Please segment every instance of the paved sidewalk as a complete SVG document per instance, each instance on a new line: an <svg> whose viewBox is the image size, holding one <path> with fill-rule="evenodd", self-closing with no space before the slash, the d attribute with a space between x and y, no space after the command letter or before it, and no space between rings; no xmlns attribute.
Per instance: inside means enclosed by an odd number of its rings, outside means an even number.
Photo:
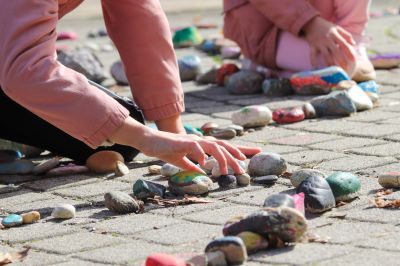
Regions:
<svg viewBox="0 0 400 266"><path fill-rule="evenodd" d="M0 231L0 251L19 250L24 246L32 246L31 250L25 262L17 265L138 265L152 252L180 253L202 252L209 241L222 235L222 227L225 221L232 216L252 212L260 207L267 196L276 193L294 191L288 179L281 178L273 187L252 186L224 191L215 190L208 195L215 203L147 210L144 214L114 215L103 206L103 194L114 189L131 193L134 181L143 178L165 184L166 180L160 176L148 175L147 166L160 161L141 155L129 165L131 169L129 175L121 177L110 175L81 175L53 178L40 178L33 176L0 177L3 183L16 183L16 187L0 183L0 214L39 210L44 218L40 223ZM316 119L288 125L270 125L259 131L234 139L233 142L253 146L260 146L263 150L280 153L290 164L289 171L310 167L327 171L349 171L359 175L362 183L361 196L357 200L319 216L308 217L311 231L319 235L332 237L327 244L310 243L258 253L245 264L251 266L270 264L297 265L305 264L326 265L397 265L400 249L399 211L373 208L370 202L379 186L376 177L380 172L400 170L400 144L400 68L386 71L378 71L377 82L382 84L380 106L371 111L358 113L350 117L334 119ZM183 115L183 121L197 127L210 120L222 125L231 124L230 116L233 111L250 104L261 104L273 109L300 105L311 98L295 96L272 99L262 95L233 96L222 87L198 86L191 82L185 82L184 87L187 110ZM400 15L371 20L368 35L373 36L370 49L381 52L399 52L400 42ZM221 24L220 9L168 14L172 27L186 25L200 15L204 21ZM68 19L60 24L60 29L75 29L82 37L78 43L90 41L84 37L91 29L100 27L103 22L94 16L84 21ZM75 219L59 222L49 218L51 208L58 203L71 203L77 207L77 215ZM192 49L177 50L179 56L195 53L202 57L204 70L214 63L211 58ZM119 55L115 52L98 54L107 67L117 59ZM128 87L111 87L122 94L129 95ZM214 30L203 30L202 35L207 36L219 34ZM400 192L394 192L390 198L400 198ZM381 8L382 1L376 1L374 8ZM108 39L98 39L102 43L107 43Z"/></svg>

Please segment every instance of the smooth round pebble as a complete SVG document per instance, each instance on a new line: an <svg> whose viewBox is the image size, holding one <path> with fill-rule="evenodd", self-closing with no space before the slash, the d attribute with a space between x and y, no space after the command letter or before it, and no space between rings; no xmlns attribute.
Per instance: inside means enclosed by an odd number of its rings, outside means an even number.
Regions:
<svg viewBox="0 0 400 266"><path fill-rule="evenodd" d="M148 168L149 173L152 174L161 174L161 170L162 166L158 165L150 165Z"/></svg>
<svg viewBox="0 0 400 266"><path fill-rule="evenodd" d="M302 107L302 109L305 115L305 119L312 119L317 117L315 108L311 104L307 102L308 103L305 103Z"/></svg>
<svg viewBox="0 0 400 266"><path fill-rule="evenodd" d="M257 154L251 158L248 167L248 173L253 177L261 176L276 175L280 175L285 172L287 168L287 164L285 160L278 154L269 152L262 152Z"/></svg>
<svg viewBox="0 0 400 266"><path fill-rule="evenodd" d="M219 184L220 188L229 189L235 188L237 185L237 181L235 176L233 175L229 175L229 174L227 175L222 175L218 177L218 186Z"/></svg>
<svg viewBox="0 0 400 266"><path fill-rule="evenodd" d="M295 208L295 203L293 197L289 196L291 195L283 194L272 194L265 199L263 206L266 207L276 208L281 207L288 207Z"/></svg>
<svg viewBox="0 0 400 266"><path fill-rule="evenodd" d="M237 182L238 185L241 186L246 186L250 184L251 176L246 173L242 173L244 174L239 174L235 175Z"/></svg>
<svg viewBox="0 0 400 266"><path fill-rule="evenodd" d="M183 170L171 164L167 163L162 166L160 171L161 175L168 177L170 177L182 171Z"/></svg>
<svg viewBox="0 0 400 266"><path fill-rule="evenodd" d="M244 107L237 111L233 113L231 117L233 125L234 124L239 125L245 127L260 127L265 126L271 122L272 120L272 113L270 109L268 107L259 105L254 105L250 106Z"/></svg>
<svg viewBox="0 0 400 266"><path fill-rule="evenodd" d="M226 86L228 90L231 94L241 95L250 94L261 92L262 88L263 76L259 73L255 71L245 70L241 70L231 75L228 80Z"/></svg>
<svg viewBox="0 0 400 266"><path fill-rule="evenodd" d="M104 195L105 202L105 206L111 211L117 213L123 214L128 213L134 213L132 212L138 213L141 209L141 204L130 196L129 194L119 191L111 191L113 192L109 192Z"/></svg>
<svg viewBox="0 0 400 266"><path fill-rule="evenodd" d="M225 254L225 258L229 266L230 265L240 265L244 263L247 259L247 253L245 245L242 239L238 237L234 236L229 236L225 237L219 238L212 241L206 246L205 251L206 253L216 251L221 251Z"/></svg>
<svg viewBox="0 0 400 266"><path fill-rule="evenodd" d="M54 208L51 214L52 217L62 219L70 219L75 217L76 210L74 206L70 204L60 204Z"/></svg>
<svg viewBox="0 0 400 266"><path fill-rule="evenodd" d="M331 188L334 195L336 201L347 201L352 199L356 197L361 187L361 183L358 177L352 173L342 172L337 172L327 176L326 180Z"/></svg>
<svg viewBox="0 0 400 266"><path fill-rule="evenodd" d="M31 212L21 214L21 216L23 220L23 224L29 224L40 220L41 217L39 212L35 211L31 211Z"/></svg>
<svg viewBox="0 0 400 266"><path fill-rule="evenodd" d="M384 173L378 176L378 181L381 186L385 188L400 188L400 172L386 172L388 173Z"/></svg>
<svg viewBox="0 0 400 266"><path fill-rule="evenodd" d="M11 214L3 218L1 222L4 227L13 227L21 225L23 223L23 219L21 215L13 214Z"/></svg>
<svg viewBox="0 0 400 266"><path fill-rule="evenodd" d="M322 178L326 178L326 174L318 170L310 169L301 169L292 173L291 177L290 178L291 183L294 187L298 187L300 184L302 182L308 178L309 177L314 176L318 176Z"/></svg>
<svg viewBox="0 0 400 266"><path fill-rule="evenodd" d="M267 175L269 176L264 176L254 177L252 180L252 182L259 184L268 185L275 184L277 181L278 180L278 176L274 175Z"/></svg>
<svg viewBox="0 0 400 266"><path fill-rule="evenodd" d="M123 157L120 153L113 151L100 151L95 153L88 158L86 162L86 166L92 171L96 173L107 173L114 172L117 167L117 163L120 162L124 162L124 158Z"/></svg>
<svg viewBox="0 0 400 266"><path fill-rule="evenodd" d="M224 139L228 140L233 138L237 136L236 130L227 128L218 128L214 129L213 128L210 132L209 130L209 135L218 139Z"/></svg>
<svg viewBox="0 0 400 266"><path fill-rule="evenodd" d="M115 176L121 177L122 176L129 174L129 169L123 162L119 161L117 163L117 167L115 169Z"/></svg>

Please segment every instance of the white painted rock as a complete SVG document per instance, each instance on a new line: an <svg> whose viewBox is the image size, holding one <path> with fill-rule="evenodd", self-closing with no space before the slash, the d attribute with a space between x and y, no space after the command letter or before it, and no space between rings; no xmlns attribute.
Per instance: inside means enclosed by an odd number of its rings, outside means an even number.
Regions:
<svg viewBox="0 0 400 266"><path fill-rule="evenodd" d="M173 176L179 172L180 172L183 170L171 164L167 163L162 166L160 171L163 176L169 177Z"/></svg>
<svg viewBox="0 0 400 266"><path fill-rule="evenodd" d="M285 160L278 154L269 152L262 152L257 154L251 158L248 167L248 173L253 177L273 175L280 175L285 172L287 168L287 164Z"/></svg>
<svg viewBox="0 0 400 266"><path fill-rule="evenodd" d="M76 217L75 216L76 211L74 206L70 204L60 204L54 208L51 214L54 218L64 219L68 219Z"/></svg>
<svg viewBox="0 0 400 266"><path fill-rule="evenodd" d="M359 111L369 110L373 108L373 103L366 93L357 85L353 85L348 91L348 93L351 99L355 105L358 112Z"/></svg>
<svg viewBox="0 0 400 266"><path fill-rule="evenodd" d="M233 113L231 118L233 123L244 127L257 127L264 126L268 124L272 121L272 113L268 107L259 105L254 105L250 106L244 107L238 111Z"/></svg>

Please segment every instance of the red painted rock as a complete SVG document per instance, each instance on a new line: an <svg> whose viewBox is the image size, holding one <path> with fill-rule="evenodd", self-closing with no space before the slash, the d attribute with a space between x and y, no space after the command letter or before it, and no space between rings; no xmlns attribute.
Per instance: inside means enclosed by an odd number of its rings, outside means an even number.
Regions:
<svg viewBox="0 0 400 266"><path fill-rule="evenodd" d="M291 123L298 122L304 120L305 116L304 111L300 108L299 108L295 107L297 108L285 109L279 109L274 111L273 114L273 120L278 123Z"/></svg>
<svg viewBox="0 0 400 266"><path fill-rule="evenodd" d="M69 32L62 32L58 33L57 38L57 40L75 40L79 37L78 36L75 32L71 32L67 31Z"/></svg>
<svg viewBox="0 0 400 266"><path fill-rule="evenodd" d="M201 129L204 133L205 135L209 135L212 130L219 128L218 124L217 124L213 122L208 122L204 124L203 124L201 128Z"/></svg>
<svg viewBox="0 0 400 266"><path fill-rule="evenodd" d="M224 64L218 69L217 74L217 84L221 86L224 86L225 80L225 78L239 71L240 70L237 65L233 64Z"/></svg>
<svg viewBox="0 0 400 266"><path fill-rule="evenodd" d="M147 257L145 264L145 266L186 266L186 262L183 260L179 258L177 258L171 255L159 253L155 253L157 254L153 254Z"/></svg>

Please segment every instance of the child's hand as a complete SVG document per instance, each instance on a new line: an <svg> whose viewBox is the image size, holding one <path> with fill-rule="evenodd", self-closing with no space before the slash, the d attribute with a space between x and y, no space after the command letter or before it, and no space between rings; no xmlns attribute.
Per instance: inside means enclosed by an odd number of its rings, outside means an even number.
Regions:
<svg viewBox="0 0 400 266"><path fill-rule="evenodd" d="M311 62L314 67L319 67L317 61L318 54L322 56L325 62L329 66L334 65L338 65L346 70L351 69L356 59L354 48L355 42L352 37L351 34L339 26L329 22L320 17L316 17L306 24L303 29L306 39L310 45L311 49Z"/></svg>

